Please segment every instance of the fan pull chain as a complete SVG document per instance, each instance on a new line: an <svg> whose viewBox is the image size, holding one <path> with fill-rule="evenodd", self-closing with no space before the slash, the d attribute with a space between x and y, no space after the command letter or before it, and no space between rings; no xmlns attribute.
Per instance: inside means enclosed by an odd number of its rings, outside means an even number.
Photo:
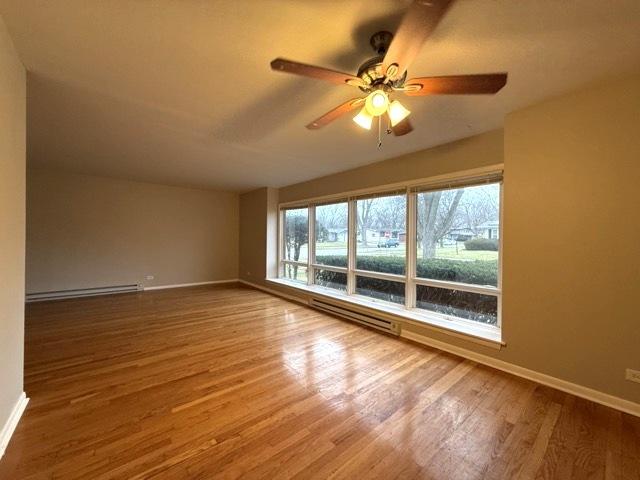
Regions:
<svg viewBox="0 0 640 480"><path fill-rule="evenodd" d="M379 149L382 148L381 128L381 123L382 119L381 116L378 116L378 147Z"/></svg>

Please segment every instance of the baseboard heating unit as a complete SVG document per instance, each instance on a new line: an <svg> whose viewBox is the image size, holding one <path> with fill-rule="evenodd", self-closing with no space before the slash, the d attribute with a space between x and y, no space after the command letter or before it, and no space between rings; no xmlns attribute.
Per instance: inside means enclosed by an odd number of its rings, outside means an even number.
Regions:
<svg viewBox="0 0 640 480"><path fill-rule="evenodd" d="M333 314L358 323L395 335L400 335L400 327L399 323L376 317L341 306L329 303L325 301L314 298L310 299L310 306Z"/></svg>
<svg viewBox="0 0 640 480"><path fill-rule="evenodd" d="M138 284L131 284L127 285L119 285L100 287L96 287L80 289L75 289L55 291L31 293L26 295L26 302L32 302L58 299L73 298L90 296L135 292L142 290L142 286Z"/></svg>

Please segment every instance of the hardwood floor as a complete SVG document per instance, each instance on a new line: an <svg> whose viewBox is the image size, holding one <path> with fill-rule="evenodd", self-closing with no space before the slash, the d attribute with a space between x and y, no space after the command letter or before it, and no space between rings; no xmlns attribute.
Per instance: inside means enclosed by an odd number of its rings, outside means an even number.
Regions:
<svg viewBox="0 0 640 480"><path fill-rule="evenodd" d="M523 478L593 479L640 478L640 419L439 351L391 337L255 290L239 287L200 287L32 304L27 306L25 389L31 400L0 465L0 479L76 479L139 478L204 479L227 478L368 478L500 479Z"/></svg>

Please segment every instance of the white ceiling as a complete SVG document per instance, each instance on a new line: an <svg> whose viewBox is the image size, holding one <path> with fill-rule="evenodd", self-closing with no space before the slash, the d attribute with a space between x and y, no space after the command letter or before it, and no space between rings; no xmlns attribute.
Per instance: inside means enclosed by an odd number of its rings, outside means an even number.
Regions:
<svg viewBox="0 0 640 480"><path fill-rule="evenodd" d="M0 0L0 10L29 74L28 83L28 157L31 165L45 165L74 171L162 183L199 186L241 191L261 186L282 186L436 145L502 126L504 114L603 77L637 69L640 65L640 0L457 0L410 69L409 76L418 76L509 71L508 85L496 96L408 97L404 102L411 110L415 131L405 137L386 137L383 149L377 150L375 133L359 129L347 116L318 131L306 130L304 124L359 93L357 89L271 72L269 62L278 56L354 73L360 63L373 55L367 40L377 29L395 30L408 1L372 0L228 0L224 1L168 0L143 1L35 0Z"/></svg>

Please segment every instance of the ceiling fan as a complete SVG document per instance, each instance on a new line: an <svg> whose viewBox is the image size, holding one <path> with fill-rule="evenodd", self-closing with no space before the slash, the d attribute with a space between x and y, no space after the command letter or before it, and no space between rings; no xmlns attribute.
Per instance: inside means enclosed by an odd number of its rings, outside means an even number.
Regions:
<svg viewBox="0 0 640 480"><path fill-rule="evenodd" d="M367 95L350 99L306 125L308 129L319 129L351 111L360 109L353 119L361 128L371 129L374 118L378 118L378 134L380 147L380 128L382 116L386 116L390 125L386 132L399 136L410 133L413 129L407 117L412 113L397 100L391 99L395 94L402 93L411 96L421 96L447 94L496 94L507 82L507 73L498 73L411 78L407 81L407 71L422 45L431 34L454 0L414 0L405 15L395 35L386 31L376 32L369 41L377 55L362 64L355 75L280 58L273 60L270 67L274 70L308 77L358 88Z"/></svg>

